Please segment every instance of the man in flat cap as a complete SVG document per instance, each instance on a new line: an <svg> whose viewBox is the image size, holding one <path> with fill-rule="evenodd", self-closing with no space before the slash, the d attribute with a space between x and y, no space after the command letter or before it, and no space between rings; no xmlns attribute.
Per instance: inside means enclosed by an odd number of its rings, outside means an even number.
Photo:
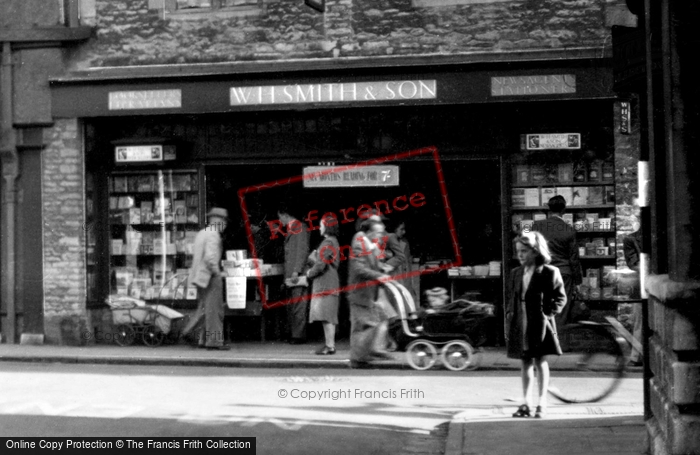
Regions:
<svg viewBox="0 0 700 455"><path fill-rule="evenodd" d="M208 223L206 227L198 232L195 238L192 264L189 274L189 283L197 286L198 307L183 331L183 336L187 336L204 321L204 330L200 330L199 347L211 350L229 350L230 346L224 344L223 322L224 318L223 286L222 281L223 274L220 266L223 250L221 236L227 225L228 219L228 213L226 209L214 207L207 213Z"/></svg>

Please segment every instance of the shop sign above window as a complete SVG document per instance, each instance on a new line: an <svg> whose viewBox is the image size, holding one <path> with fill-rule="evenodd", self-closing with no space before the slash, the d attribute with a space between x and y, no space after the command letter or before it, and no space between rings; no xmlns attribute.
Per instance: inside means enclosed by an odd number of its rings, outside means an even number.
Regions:
<svg viewBox="0 0 700 455"><path fill-rule="evenodd" d="M437 95L437 80L404 80L396 81L303 84L235 87L230 87L230 106L241 106L339 102L361 102L394 100L398 101L424 99L435 99Z"/></svg>
<svg viewBox="0 0 700 455"><path fill-rule="evenodd" d="M532 150L561 149L581 149L581 140L580 133L563 133L559 134L526 134L526 150Z"/></svg>
<svg viewBox="0 0 700 455"><path fill-rule="evenodd" d="M304 168L304 187L309 188L346 187L378 187L399 186L399 166L393 165L377 165L375 166L309 166ZM329 171L334 168L338 170L334 172Z"/></svg>
<svg viewBox="0 0 700 455"><path fill-rule="evenodd" d="M115 163L132 163L153 162L174 160L176 156L175 147L172 145L134 145L130 146L115 146Z"/></svg>
<svg viewBox="0 0 700 455"><path fill-rule="evenodd" d="M498 96L529 96L563 94L576 93L576 76L571 74L562 74L558 75L532 75L493 77L491 79L491 95L495 97Z"/></svg>
<svg viewBox="0 0 700 455"><path fill-rule="evenodd" d="M182 97L180 88L172 90L153 90L108 92L108 110L125 110L148 109L181 108L182 104Z"/></svg>

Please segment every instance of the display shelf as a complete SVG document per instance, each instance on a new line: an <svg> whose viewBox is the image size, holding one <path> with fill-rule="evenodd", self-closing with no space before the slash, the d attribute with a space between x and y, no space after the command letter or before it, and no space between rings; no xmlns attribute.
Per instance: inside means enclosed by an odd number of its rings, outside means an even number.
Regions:
<svg viewBox="0 0 700 455"><path fill-rule="evenodd" d="M614 297L610 299L574 299L579 302L583 302L589 304L594 304L625 303L643 303L643 300L639 299L633 299L625 297L621 297L617 298Z"/></svg>
<svg viewBox="0 0 700 455"><path fill-rule="evenodd" d="M195 226L199 226L199 222L176 222L178 223L170 222L166 222L162 224L158 223L135 223L131 224L131 223L127 224L123 223L110 223L111 226L130 226L147 227L178 226L188 226L186 225Z"/></svg>
<svg viewBox="0 0 700 455"><path fill-rule="evenodd" d="M532 183L519 183L511 186L514 188L545 188L568 187L575 187L598 186L613 186L615 181L605 181L603 182L554 182Z"/></svg>
<svg viewBox="0 0 700 455"><path fill-rule="evenodd" d="M614 259L617 257L614 255L606 255L602 256L596 255L595 256L591 255L589 256L580 256L581 261L582 260L597 260L610 259Z"/></svg>
<svg viewBox="0 0 700 455"><path fill-rule="evenodd" d="M449 280L450 279L465 279L478 280L499 279L502 277L500 276L489 276L491 275L485 276L463 275L448 275Z"/></svg>
<svg viewBox="0 0 700 455"><path fill-rule="evenodd" d="M121 195L124 196L136 194L160 194L160 191L112 191L110 194L117 196ZM199 193L199 190L195 190L189 189L191 190L163 190L163 193Z"/></svg>
<svg viewBox="0 0 700 455"><path fill-rule="evenodd" d="M192 262L192 247L201 219L201 197L198 170L188 170L162 169L153 171L123 171L112 173L108 178L109 204L106 211L109 220L110 236L106 246L109 255L110 269L109 273L110 293L119 293L141 298L155 296L157 284L165 277L184 275ZM180 299L173 295L167 295L160 300L181 300L185 302L197 302L187 298ZM155 297L146 300L159 300ZM159 251L155 251L156 244Z"/></svg>
<svg viewBox="0 0 700 455"><path fill-rule="evenodd" d="M185 252L180 252L182 253L167 253L163 254L157 253L159 254L153 253L145 253L123 254L125 253L119 254L113 254L115 253L109 254L113 257L134 256L146 256L150 257L155 256L174 256L183 255L190 256L192 255Z"/></svg>
<svg viewBox="0 0 700 455"><path fill-rule="evenodd" d="M602 205L589 205L567 206L566 209L567 211L572 210L581 210L604 209L614 209L616 204L604 204ZM547 206L513 206L512 209L514 211L547 211L549 210Z"/></svg>

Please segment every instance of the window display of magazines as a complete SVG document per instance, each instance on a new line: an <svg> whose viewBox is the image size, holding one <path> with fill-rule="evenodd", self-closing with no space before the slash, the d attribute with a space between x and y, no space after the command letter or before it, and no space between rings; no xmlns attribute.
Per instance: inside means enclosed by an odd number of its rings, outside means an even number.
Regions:
<svg viewBox="0 0 700 455"><path fill-rule="evenodd" d="M109 240L110 258L110 294L123 295L145 300L154 299L196 299L196 288L186 283L187 271L191 264L194 240L199 227L200 213L199 177L197 171L160 170L145 172L125 172L113 173L109 178L109 212L110 236Z"/></svg>
<svg viewBox="0 0 700 455"><path fill-rule="evenodd" d="M511 197L511 220L513 233L531 230L535 221L547 219L548 211L547 203L554 196L562 196L566 202L566 211L562 218L576 231L576 244L585 278L579 297L588 300L615 300L629 296L627 290L613 282L613 278L622 272L616 269L616 228L614 166L613 162L598 159L585 161L574 156L571 161L542 163L516 163L512 164Z"/></svg>

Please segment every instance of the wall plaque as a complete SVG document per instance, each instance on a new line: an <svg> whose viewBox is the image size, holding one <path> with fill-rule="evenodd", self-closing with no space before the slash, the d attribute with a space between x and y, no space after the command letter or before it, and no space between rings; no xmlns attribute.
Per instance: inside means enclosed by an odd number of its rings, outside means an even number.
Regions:
<svg viewBox="0 0 700 455"><path fill-rule="evenodd" d="M153 90L131 91L123 91L109 92L108 99L108 110L128 110L151 109L176 108L181 108L182 104L181 89L174 89L172 90Z"/></svg>
<svg viewBox="0 0 700 455"><path fill-rule="evenodd" d="M571 74L562 74L560 75L532 75L497 77L491 77L491 95L495 97L498 96L531 96L576 93L576 76Z"/></svg>

